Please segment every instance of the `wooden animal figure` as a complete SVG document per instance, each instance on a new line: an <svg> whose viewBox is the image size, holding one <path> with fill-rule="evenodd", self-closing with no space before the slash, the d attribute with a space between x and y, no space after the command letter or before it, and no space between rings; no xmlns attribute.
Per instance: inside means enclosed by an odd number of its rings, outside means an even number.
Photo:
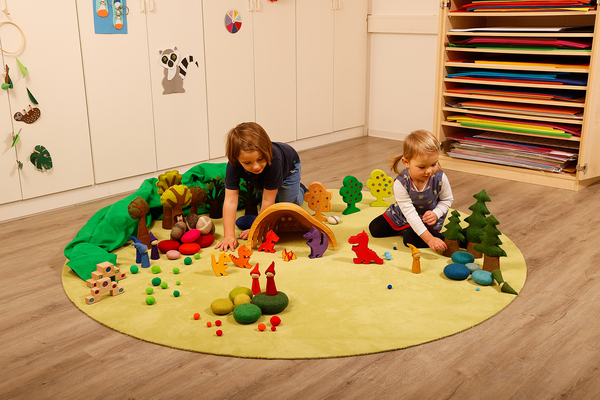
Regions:
<svg viewBox="0 0 600 400"><path fill-rule="evenodd" d="M348 240L348 243L353 244L352 249L356 254L357 258L353 258L353 262L357 264L368 264L373 261L378 264L383 264L383 260L372 250L368 246L369 237L364 231L355 236L351 236Z"/></svg>
<svg viewBox="0 0 600 400"><path fill-rule="evenodd" d="M164 68L164 77L162 81L163 90L163 94L178 93L185 93L185 89L183 87L183 82L187 73L187 69L190 64L196 64L197 68L199 66L192 55L186 57L181 59L180 53L175 46L173 49L167 49L159 51L158 63Z"/></svg>
<svg viewBox="0 0 600 400"><path fill-rule="evenodd" d="M38 120L41 115L41 113L40 109L36 107L32 108L30 104L29 106L29 111L23 110L22 112L18 112L14 114L14 119L17 121L26 122L24 123L30 124Z"/></svg>
<svg viewBox="0 0 600 400"><path fill-rule="evenodd" d="M309 256L310 259L322 257L322 256L328 247L328 240L327 236L313 226L310 231L302 236L306 239L310 239L305 243L311 248L311 252Z"/></svg>
<svg viewBox="0 0 600 400"><path fill-rule="evenodd" d="M263 251L273 253L275 252L274 247L275 243L279 240L279 238L275 233L273 230L271 230L267 232L266 236L266 240L259 246L258 251Z"/></svg>
<svg viewBox="0 0 600 400"><path fill-rule="evenodd" d="M250 249L245 245L241 245L238 249L238 257L233 255L229 255L232 262L236 265L241 268L246 268L250 269L254 267L249 264L250 257L253 253L251 249Z"/></svg>
<svg viewBox="0 0 600 400"><path fill-rule="evenodd" d="M215 258L214 253L211 253L211 264L212 268L217 276L223 276L228 275L226 271L225 271L228 267L225 262L231 262L230 258L225 252L221 252L219 255L219 260L217 263Z"/></svg>

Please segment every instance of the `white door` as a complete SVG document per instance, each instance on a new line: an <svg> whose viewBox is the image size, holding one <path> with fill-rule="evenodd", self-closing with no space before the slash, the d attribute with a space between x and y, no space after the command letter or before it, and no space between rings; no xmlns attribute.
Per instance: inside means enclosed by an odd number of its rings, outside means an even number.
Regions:
<svg viewBox="0 0 600 400"><path fill-rule="evenodd" d="M149 54L145 13L140 12L142 2L128 0L129 13L127 17L127 34L94 34L94 0L81 0L77 2L79 21L82 53L93 159L95 182L100 183L157 171L156 152L153 117Z"/></svg>
<svg viewBox="0 0 600 400"><path fill-rule="evenodd" d="M225 139L228 131L241 122L255 121L254 76L253 21L252 17L253 5L250 0L203 0L204 14L206 71L208 106L209 143L210 159L225 156ZM227 29L226 20L234 19L234 25L229 27L234 33ZM241 23L240 29L236 28Z"/></svg>
<svg viewBox="0 0 600 400"><path fill-rule="evenodd" d="M208 160L209 156L205 74L204 46L202 8L201 2L196 0L170 0L166 1L146 0L145 10L148 28L148 43L154 116L157 166L161 170ZM183 67L184 77L176 71L165 68L158 60L161 56L170 57L175 46L179 55L176 62ZM168 75L164 85L165 72L174 72L172 76ZM190 61L190 55L194 60L185 68L184 64ZM183 59L188 60L182 64Z"/></svg>
<svg viewBox="0 0 600 400"><path fill-rule="evenodd" d="M0 95L4 106L8 94L11 120L15 133L21 130L20 141L16 146L18 159L24 164L20 174L23 200L91 185L93 181L88 124L75 0L65 1L58 7L51 2L40 2L32 0L24 0L7 3L11 21L18 25L25 34L26 40L23 50L15 55L4 55L4 64L9 66L9 74L13 82L13 89ZM22 43L22 36L15 27L4 24L0 30L2 47L9 51L18 49ZM39 171L29 160L37 145L44 147L49 152L52 162L52 168L45 172ZM40 110L40 117L33 124L14 120L15 113L29 110L29 105ZM24 78L17 63L16 58L27 68L27 74ZM27 92L28 88L39 105L34 105ZM0 122L10 132L3 113Z"/></svg>
<svg viewBox="0 0 600 400"><path fill-rule="evenodd" d="M333 132L333 104L334 24L335 10L332 0L298 0L296 9L297 21L297 138L302 139Z"/></svg>

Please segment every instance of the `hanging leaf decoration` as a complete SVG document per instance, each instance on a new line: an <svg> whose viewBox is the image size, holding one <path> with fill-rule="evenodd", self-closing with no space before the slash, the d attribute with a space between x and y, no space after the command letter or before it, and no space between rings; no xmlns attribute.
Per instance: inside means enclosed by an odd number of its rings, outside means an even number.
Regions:
<svg viewBox="0 0 600 400"><path fill-rule="evenodd" d="M27 92L30 100L33 104L38 105L38 102L37 101L28 88L27 87Z"/></svg>
<svg viewBox="0 0 600 400"><path fill-rule="evenodd" d="M23 163L21 161L17 160L17 163L19 170L22 170L23 166Z"/></svg>
<svg viewBox="0 0 600 400"><path fill-rule="evenodd" d="M13 137L13 141L11 147L11 148L15 146L20 140L20 133L22 129L20 129L16 136L14 134Z"/></svg>
<svg viewBox="0 0 600 400"><path fill-rule="evenodd" d="M52 168L52 160L49 151L45 147L41 145L36 145L33 152L30 156L30 160L33 165L40 171L49 170Z"/></svg>
<svg viewBox="0 0 600 400"><path fill-rule="evenodd" d="M28 73L28 71L27 69L17 58L16 60L19 68L24 78Z"/></svg>

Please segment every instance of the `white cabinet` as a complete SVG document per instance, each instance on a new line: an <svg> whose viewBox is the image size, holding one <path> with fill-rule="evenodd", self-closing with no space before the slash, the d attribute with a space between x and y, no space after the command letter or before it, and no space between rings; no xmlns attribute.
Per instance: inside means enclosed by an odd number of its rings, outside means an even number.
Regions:
<svg viewBox="0 0 600 400"><path fill-rule="evenodd" d="M208 160L208 129L207 125L202 16L201 2L191 0L172 0L167 3L153 0L128 1L129 12L127 16L128 34L94 34L93 1L79 2L82 49L87 92L96 184L198 162ZM163 94L164 69L157 61L160 52L175 47L180 51L183 59L191 54L196 62L189 65L183 84L184 93Z"/></svg>
<svg viewBox="0 0 600 400"><path fill-rule="evenodd" d="M228 131L240 122L254 121L263 126L273 141L287 142L296 140L296 77L295 46L295 2L290 0L274 2L263 0L204 0L204 17L209 128L210 138L210 159L225 156L225 137ZM231 10L237 10L242 23L241 28L235 33L231 33L226 29L225 20L227 13Z"/></svg>
<svg viewBox="0 0 600 400"><path fill-rule="evenodd" d="M17 54L3 54L2 66L9 65L9 72L14 88L7 91L0 90L0 129L6 136L4 141L5 147L0 157L3 170L3 188L0 203L37 197L92 185L93 181L88 125L75 1L64 1L59 8L50 2L38 2L30 0L9 3L10 20L19 26L24 33L26 41L23 50ZM22 36L16 27L4 23L0 28L0 39L4 50L17 51L22 46ZM29 160L36 145L42 145L51 153L53 168L44 172L38 171ZM14 114L28 108L30 104L41 111L40 119L30 124L14 121ZM21 130L19 143L12 149L9 134ZM19 70L16 58L29 70L24 78ZM33 105L27 93L27 87L40 105ZM17 170L15 157L23 163L23 170Z"/></svg>
<svg viewBox="0 0 600 400"><path fill-rule="evenodd" d="M367 0L302 0L297 3L297 73L298 77L297 134L298 140L363 125L365 124L367 45Z"/></svg>

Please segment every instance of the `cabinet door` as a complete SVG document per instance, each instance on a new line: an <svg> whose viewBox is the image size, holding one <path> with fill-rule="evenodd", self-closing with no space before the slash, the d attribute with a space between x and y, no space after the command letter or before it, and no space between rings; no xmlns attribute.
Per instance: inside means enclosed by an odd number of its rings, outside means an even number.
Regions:
<svg viewBox="0 0 600 400"><path fill-rule="evenodd" d="M366 109L366 89L367 41L367 0L335 0L336 6L335 18L334 51L334 115L333 129L336 131L364 125Z"/></svg>
<svg viewBox="0 0 600 400"><path fill-rule="evenodd" d="M242 122L255 121L253 31L252 12L249 7L249 0L203 0L204 14L206 70L207 85L210 158L214 159L225 155L225 138L229 130ZM231 10L237 10L241 19L241 29L235 33L231 33L226 29L225 22L226 15Z"/></svg>
<svg viewBox="0 0 600 400"><path fill-rule="evenodd" d="M16 23L26 35L26 45L18 55L4 55L4 63L10 67L9 73L14 87L0 96L5 99L8 93L11 111L10 116L28 109L30 105L39 109L41 114L38 120L29 124L12 120L14 133L21 130L20 141L16 146L18 159L24 164L20 174L23 200L91 185L93 181L88 124L75 1L63 1L59 7L51 2L40 2L29 0L9 3L10 20ZM52 160L52 168L45 172L38 171L29 159L37 145L44 146L50 153ZM9 51L18 49L22 42L21 34L13 26L3 25L0 34L3 48ZM16 57L29 71L23 78L16 61ZM28 88L39 104L33 104L28 95ZM5 124L4 114L0 123Z"/></svg>
<svg viewBox="0 0 600 400"><path fill-rule="evenodd" d="M202 7L201 2L194 0L171 0L167 2L155 2L155 6L151 10L149 2L154 0L147 0L145 9L148 28L149 58L151 75L157 162L159 170L167 169L182 165L196 163L209 159L208 138L208 125L207 118ZM179 63L181 67L181 60L191 55L194 61L186 67L185 79L180 79L180 75L176 73L173 79L165 82L166 87L173 85L176 93L162 94L173 89L164 90L163 81L168 70L159 64L160 51L176 48L179 53Z"/></svg>
<svg viewBox="0 0 600 400"><path fill-rule="evenodd" d="M79 1L78 3L78 11L85 84L87 95L89 122L95 181L100 183L157 171L149 63L146 20L145 14L140 12L140 2L128 1L129 12L127 16L128 34L94 34L94 1Z"/></svg>
<svg viewBox="0 0 600 400"><path fill-rule="evenodd" d="M272 2L265 0L254 0L253 24L254 32L255 95L256 105L256 120L266 131L273 141L288 142L296 140L296 42L295 1L291 0Z"/></svg>
<svg viewBox="0 0 600 400"><path fill-rule="evenodd" d="M297 116L297 138L302 139L333 132L333 90L334 44L334 23L335 11L332 0L299 0L296 8L297 18Z"/></svg>

